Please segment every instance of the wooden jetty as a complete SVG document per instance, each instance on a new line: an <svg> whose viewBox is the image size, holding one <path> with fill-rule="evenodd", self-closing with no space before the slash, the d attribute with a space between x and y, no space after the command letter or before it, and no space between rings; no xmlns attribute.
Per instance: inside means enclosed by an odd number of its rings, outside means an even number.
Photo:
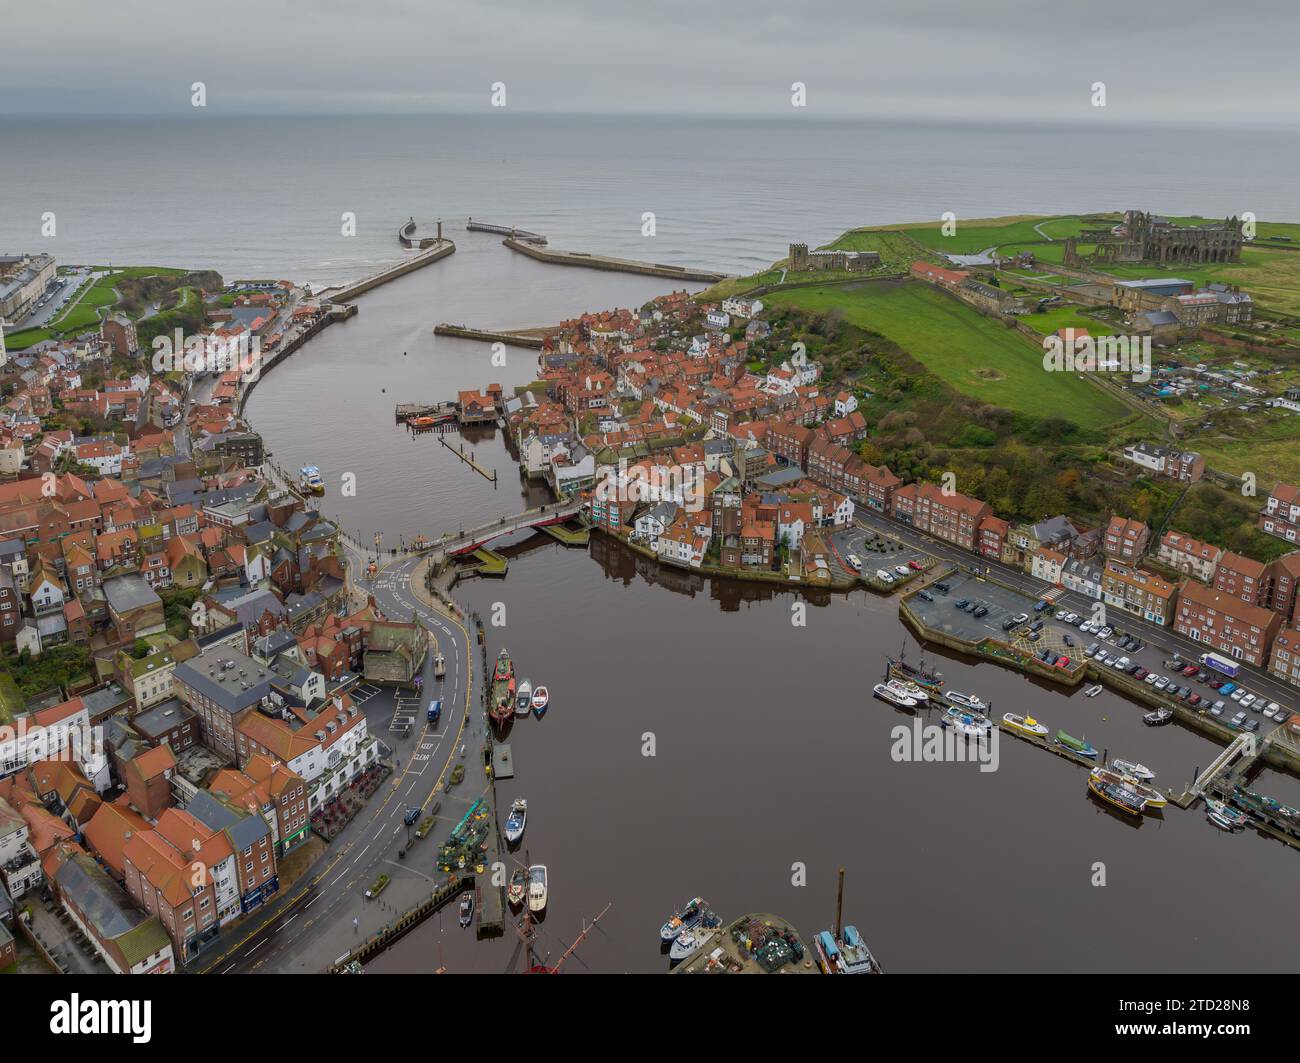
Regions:
<svg viewBox="0 0 1300 1063"><path fill-rule="evenodd" d="M1013 729L1004 720L1000 718L996 721L999 728L1004 732L1012 735L1019 739L1060 756L1080 766L1091 769L1101 762L1100 758L1095 759L1086 757L1064 746L1049 738L1038 738Z"/></svg>
<svg viewBox="0 0 1300 1063"><path fill-rule="evenodd" d="M447 417L456 418L460 410L457 402L448 402L413 404L397 404L395 410L395 420L401 424L420 417Z"/></svg>
<svg viewBox="0 0 1300 1063"><path fill-rule="evenodd" d="M497 481L497 470L490 470L476 461L471 454L466 452L463 443L458 448L454 447L444 438L440 434L438 442L495 485Z"/></svg>

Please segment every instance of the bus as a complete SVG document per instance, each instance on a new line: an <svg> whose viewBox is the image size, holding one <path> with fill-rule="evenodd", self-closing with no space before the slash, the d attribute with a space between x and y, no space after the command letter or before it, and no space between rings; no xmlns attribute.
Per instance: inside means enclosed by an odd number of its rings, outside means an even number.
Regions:
<svg viewBox="0 0 1300 1063"><path fill-rule="evenodd" d="M1231 678L1236 678L1239 672L1239 663L1214 653L1206 653L1200 655L1198 659L1200 664L1224 675Z"/></svg>

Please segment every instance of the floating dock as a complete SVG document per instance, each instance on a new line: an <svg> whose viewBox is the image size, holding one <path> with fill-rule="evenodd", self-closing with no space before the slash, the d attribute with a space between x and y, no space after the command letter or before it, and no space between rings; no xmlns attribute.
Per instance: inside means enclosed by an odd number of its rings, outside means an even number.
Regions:
<svg viewBox="0 0 1300 1063"><path fill-rule="evenodd" d="M622 259L582 252L543 250L507 236L503 242L506 247L542 262L609 271L634 273L681 280L714 283L727 279L727 274L678 266Z"/></svg>

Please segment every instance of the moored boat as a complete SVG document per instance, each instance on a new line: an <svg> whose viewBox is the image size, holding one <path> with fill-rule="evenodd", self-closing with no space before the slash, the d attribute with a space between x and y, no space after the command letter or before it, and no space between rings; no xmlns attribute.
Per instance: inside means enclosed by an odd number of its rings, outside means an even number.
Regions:
<svg viewBox="0 0 1300 1063"><path fill-rule="evenodd" d="M526 827L527 809L527 799L519 798L514 801L507 819L504 830L504 834L507 842L512 844L518 841L523 835Z"/></svg>
<svg viewBox="0 0 1300 1063"><path fill-rule="evenodd" d="M1095 758L1098 754L1096 749L1084 739L1071 736L1062 730L1058 730L1055 737L1058 744L1084 757Z"/></svg>
<svg viewBox="0 0 1300 1063"><path fill-rule="evenodd" d="M1162 708L1147 713L1143 715L1143 722L1149 726L1160 726L1168 723L1172 720L1174 715L1171 709Z"/></svg>
<svg viewBox="0 0 1300 1063"><path fill-rule="evenodd" d="M1212 810L1207 810L1207 820L1220 829L1226 832L1232 832L1238 829L1234 824L1220 813Z"/></svg>
<svg viewBox="0 0 1300 1063"><path fill-rule="evenodd" d="M528 907L530 912L539 913L547 908L548 900L548 880L547 869L545 865L532 865L529 869L529 882L527 896Z"/></svg>
<svg viewBox="0 0 1300 1063"><path fill-rule="evenodd" d="M1241 811L1230 807L1225 803L1212 798L1206 797L1205 802L1208 817L1216 817L1226 823L1234 830L1244 829L1248 823L1248 816Z"/></svg>
<svg viewBox="0 0 1300 1063"><path fill-rule="evenodd" d="M459 911L459 922L462 927L468 927L472 921L474 913L474 896L473 892L466 892L461 899Z"/></svg>
<svg viewBox="0 0 1300 1063"><path fill-rule="evenodd" d="M532 707L535 714L540 719L545 713L549 704L549 693L547 687L543 685L539 685L535 690L532 697Z"/></svg>
<svg viewBox="0 0 1300 1063"><path fill-rule="evenodd" d="M1119 759L1112 759L1111 764L1112 768L1123 772L1147 783L1155 779L1155 773L1142 764Z"/></svg>
<svg viewBox="0 0 1300 1063"><path fill-rule="evenodd" d="M979 711L987 709L988 706L978 695L951 690L946 690L943 695L949 702L960 707Z"/></svg>
<svg viewBox="0 0 1300 1063"><path fill-rule="evenodd" d="M1096 797L1130 815L1140 816L1147 802L1127 785L1105 781L1092 773L1089 778L1088 789Z"/></svg>
<svg viewBox="0 0 1300 1063"><path fill-rule="evenodd" d="M514 714L515 675L513 663L506 649L503 648L499 653L493 674L491 699L489 713L494 720L500 721L508 719Z"/></svg>
<svg viewBox="0 0 1300 1063"><path fill-rule="evenodd" d="M905 696L912 698L921 705L929 702L929 695L925 689L913 681L894 678L887 681L886 685L892 689L896 690Z"/></svg>
<svg viewBox="0 0 1300 1063"><path fill-rule="evenodd" d="M900 657L896 658L890 657L888 661L887 668L890 676L915 683L928 691L938 691L942 688L944 681L941 673L927 670L923 667L918 668L910 665Z"/></svg>
<svg viewBox="0 0 1300 1063"><path fill-rule="evenodd" d="M861 937L855 925L846 925L838 941L830 930L822 930L814 937L814 945L820 968L824 974L881 974L880 966Z"/></svg>
<svg viewBox="0 0 1300 1063"><path fill-rule="evenodd" d="M528 871L523 868L517 868L513 873L507 891L507 900L512 908L518 908L523 905L529 882Z"/></svg>
<svg viewBox="0 0 1300 1063"><path fill-rule="evenodd" d="M883 683L878 683L873 686L873 694L878 698L894 705L907 708L915 708L918 703L916 699L902 694Z"/></svg>
<svg viewBox="0 0 1300 1063"><path fill-rule="evenodd" d="M1031 716L1006 713L1002 718L1004 723L1012 730L1025 735L1036 738L1046 738L1049 733L1048 729Z"/></svg>
<svg viewBox="0 0 1300 1063"><path fill-rule="evenodd" d="M1084 691L1086 696L1090 698L1098 696L1103 690L1103 686L1100 684L1095 684Z"/></svg>
<svg viewBox="0 0 1300 1063"><path fill-rule="evenodd" d="M955 707L949 707L939 722L941 726L951 728L958 734L968 737L983 737L992 731L992 723L984 716L976 712L961 709Z"/></svg>
<svg viewBox="0 0 1300 1063"><path fill-rule="evenodd" d="M699 949L712 935L701 930L683 930L674 940L669 951L669 957L672 961L679 962L685 959Z"/></svg>
<svg viewBox="0 0 1300 1063"><path fill-rule="evenodd" d="M525 678L518 688L516 699L515 716L528 716L531 707L533 688L529 679Z"/></svg>
<svg viewBox="0 0 1300 1063"><path fill-rule="evenodd" d="M298 485L301 491L315 495L324 495L324 485L319 468L311 465L301 467L299 474Z"/></svg>
<svg viewBox="0 0 1300 1063"><path fill-rule="evenodd" d="M705 901L699 897L694 897L683 906L660 928L661 940L665 943L674 941L682 932L694 929L703 919L706 908Z"/></svg>
<svg viewBox="0 0 1300 1063"><path fill-rule="evenodd" d="M1168 803L1168 798L1156 788L1147 785L1133 777L1109 767L1098 766L1092 769L1092 775L1104 781L1129 788L1145 801L1145 810L1153 810L1165 807Z"/></svg>

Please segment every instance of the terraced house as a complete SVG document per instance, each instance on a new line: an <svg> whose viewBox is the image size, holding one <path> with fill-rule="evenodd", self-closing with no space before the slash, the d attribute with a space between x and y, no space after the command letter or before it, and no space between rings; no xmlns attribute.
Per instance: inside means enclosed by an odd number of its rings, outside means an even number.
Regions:
<svg viewBox="0 0 1300 1063"><path fill-rule="evenodd" d="M1177 588L1172 584L1151 573L1110 559L1105 565L1102 575L1102 601L1162 626L1168 626L1174 616L1174 606L1177 596Z"/></svg>
<svg viewBox="0 0 1300 1063"><path fill-rule="evenodd" d="M1230 594L1188 580L1181 588L1174 626L1175 630L1197 642L1204 643L1215 651L1254 666L1261 666L1268 660L1274 639L1281 625L1281 618L1274 612L1245 602Z"/></svg>

